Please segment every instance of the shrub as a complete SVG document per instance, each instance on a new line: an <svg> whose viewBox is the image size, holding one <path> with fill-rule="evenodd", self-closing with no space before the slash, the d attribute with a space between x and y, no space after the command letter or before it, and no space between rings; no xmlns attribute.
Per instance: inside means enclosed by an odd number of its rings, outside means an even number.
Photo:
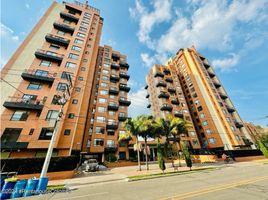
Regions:
<svg viewBox="0 0 268 200"><path fill-rule="evenodd" d="M114 162L117 161L117 157L112 153L109 153L106 157L106 161L110 162Z"/></svg>
<svg viewBox="0 0 268 200"><path fill-rule="evenodd" d="M260 141L258 142L259 146L259 147L261 151L266 158L268 158L268 149L267 148L262 141Z"/></svg>
<svg viewBox="0 0 268 200"><path fill-rule="evenodd" d="M186 145L184 143L183 145L183 152L185 159L187 167L191 168L190 169L191 171L192 163L192 162L190 154Z"/></svg>

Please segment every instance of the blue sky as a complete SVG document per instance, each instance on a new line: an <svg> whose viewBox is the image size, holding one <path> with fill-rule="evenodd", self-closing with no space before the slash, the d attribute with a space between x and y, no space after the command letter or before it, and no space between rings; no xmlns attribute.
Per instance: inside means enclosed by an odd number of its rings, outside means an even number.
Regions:
<svg viewBox="0 0 268 200"><path fill-rule="evenodd" d="M104 26L102 35L101 44L110 44L116 50L127 55L130 66L129 72L131 76L130 83L132 89L130 95L132 102L129 113L133 116L142 113L148 113L145 96L146 92L143 88L145 84L145 77L153 63L163 63L180 48L188 47L194 44L200 53L207 57L214 67L221 81L231 98L241 116L245 120L266 126L268 122L265 118L268 114L268 16L268 0L239 1L205 0L183 0L179 1L171 0L89 0L91 5L101 10L101 14L104 19ZM1 67L3 66L53 1L47 0L1 0Z"/></svg>

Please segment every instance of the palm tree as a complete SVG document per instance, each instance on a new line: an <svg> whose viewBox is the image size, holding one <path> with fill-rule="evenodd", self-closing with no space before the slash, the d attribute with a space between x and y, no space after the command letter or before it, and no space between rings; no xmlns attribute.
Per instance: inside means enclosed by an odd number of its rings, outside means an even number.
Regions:
<svg viewBox="0 0 268 200"><path fill-rule="evenodd" d="M142 122L142 118L140 116L135 118L130 119L130 118L126 120L123 124L124 127L126 131L125 134L123 134L119 135L119 139L117 140L121 141L124 140L128 140L134 137L136 138L137 155L138 161L138 170L141 171L140 156L139 142L138 139L140 132L140 127Z"/></svg>

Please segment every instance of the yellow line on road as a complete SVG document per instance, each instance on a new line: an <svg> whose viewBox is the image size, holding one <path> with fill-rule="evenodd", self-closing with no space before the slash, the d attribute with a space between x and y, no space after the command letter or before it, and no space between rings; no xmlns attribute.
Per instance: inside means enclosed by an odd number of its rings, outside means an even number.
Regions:
<svg viewBox="0 0 268 200"><path fill-rule="evenodd" d="M196 196L213 192L227 189L235 187L242 185L244 185L260 181L268 179L268 176L263 176L261 177L257 177L250 179L248 179L231 183L219 185L211 187L204 188L200 190L193 191L191 192L179 194L178 195L165 198L161 199L163 200L167 200L174 199L179 200L188 198Z"/></svg>

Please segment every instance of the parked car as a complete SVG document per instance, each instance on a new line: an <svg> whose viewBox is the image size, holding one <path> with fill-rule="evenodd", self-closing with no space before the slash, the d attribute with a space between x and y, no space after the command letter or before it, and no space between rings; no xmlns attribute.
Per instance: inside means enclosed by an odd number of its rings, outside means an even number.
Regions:
<svg viewBox="0 0 268 200"><path fill-rule="evenodd" d="M98 161L95 159L89 159L84 161L85 165L85 170L86 172L90 172L97 171L98 169Z"/></svg>

